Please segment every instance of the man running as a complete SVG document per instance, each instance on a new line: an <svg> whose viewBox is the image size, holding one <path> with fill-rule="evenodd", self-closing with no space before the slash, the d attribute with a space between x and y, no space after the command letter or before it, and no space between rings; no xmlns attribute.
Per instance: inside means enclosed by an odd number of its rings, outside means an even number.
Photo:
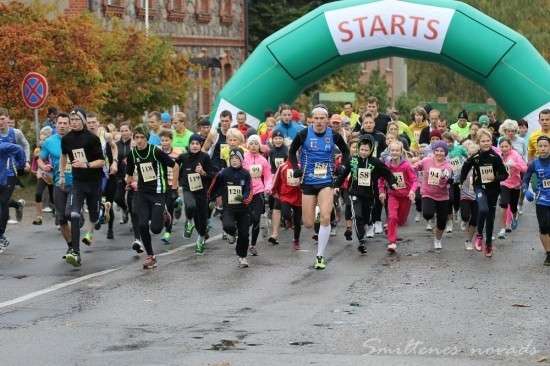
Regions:
<svg viewBox="0 0 550 366"><path fill-rule="evenodd" d="M18 170L23 168L25 164L25 156L23 150L18 145L8 142L4 142L0 141L0 253L4 252L10 243L5 236L6 226L8 220L9 208L9 202L14 189L15 180L13 174L14 169Z"/></svg>
<svg viewBox="0 0 550 366"><path fill-rule="evenodd" d="M334 194L332 190L334 170L334 144L338 147L343 156L342 164L347 165L349 161L349 150L341 135L334 133L331 128L327 127L329 121L327 108L322 105L315 107L312 111L313 124L306 129L300 131L292 143L289 152L289 160L294 171L294 177L299 178L303 176L302 183L302 211L304 227L312 228L314 224L315 208L318 203L320 210L320 226L318 236L318 245L314 268L322 270L326 268L326 261L324 256L331 230L330 221ZM301 149L300 162L298 166L297 151Z"/></svg>

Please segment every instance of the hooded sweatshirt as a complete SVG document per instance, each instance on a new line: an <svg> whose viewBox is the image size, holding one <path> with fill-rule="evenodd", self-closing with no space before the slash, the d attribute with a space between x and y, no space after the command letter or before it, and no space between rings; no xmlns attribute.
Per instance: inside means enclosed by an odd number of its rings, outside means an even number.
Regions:
<svg viewBox="0 0 550 366"><path fill-rule="evenodd" d="M216 174L216 169L212 163L209 155L201 151L194 153L189 152L182 154L176 159L176 163L180 166L179 175L179 183L183 191L197 192L206 193L206 190L209 186L212 179ZM202 176L195 172L196 167L200 162L202 169L206 172L206 176Z"/></svg>
<svg viewBox="0 0 550 366"><path fill-rule="evenodd" d="M267 191L271 191L272 185L272 178L271 167L267 160L259 153L246 152L244 155L244 159L243 164L244 169L248 170L252 178L252 194L255 195Z"/></svg>
<svg viewBox="0 0 550 366"><path fill-rule="evenodd" d="M449 200L449 187L448 189L449 182L452 178L453 171L451 165L448 160L438 163L433 156L422 159L416 166L416 169L423 172L421 186L421 196L423 197L430 198L436 201L444 201Z"/></svg>
<svg viewBox="0 0 550 366"><path fill-rule="evenodd" d="M523 184L523 189L527 190L531 181L531 177L534 173L537 178L537 185L535 189L535 199L536 205L546 206L550 206L550 157L543 158L539 157L534 160L530 163L527 171L524 177Z"/></svg>
<svg viewBox="0 0 550 366"><path fill-rule="evenodd" d="M417 179L415 171L409 161L405 160L401 160L398 164L393 163L390 159L386 164L392 173L395 178L396 188L395 190L389 190L388 194L392 196L399 197L407 197L411 191L415 193L417 186ZM378 180L379 191L384 193L385 184L383 178Z"/></svg>
<svg viewBox="0 0 550 366"><path fill-rule="evenodd" d="M272 194L280 200L281 202L286 203L292 206L301 206L301 197L300 178L293 178L293 170L290 162L286 161L281 164L274 175Z"/></svg>
<svg viewBox="0 0 550 366"><path fill-rule="evenodd" d="M505 181L501 182L501 186L504 186L511 189L519 189L521 186L521 174L527 172L527 164L519 153L515 149L511 149L507 155L502 154L502 159L507 170L509 175Z"/></svg>

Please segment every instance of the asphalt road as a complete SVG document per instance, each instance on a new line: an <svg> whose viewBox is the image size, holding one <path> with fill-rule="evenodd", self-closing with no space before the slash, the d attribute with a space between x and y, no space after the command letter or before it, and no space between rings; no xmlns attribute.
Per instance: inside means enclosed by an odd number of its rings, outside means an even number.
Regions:
<svg viewBox="0 0 550 366"><path fill-rule="evenodd" d="M342 226L329 245L327 270L318 272L312 269L315 247L309 230L303 231L303 251L295 252L290 249L290 232L283 230L279 247L260 242L259 256L250 258L250 269L238 269L233 247L219 238L219 223L215 220L214 236L204 256L196 256L191 245L194 239L182 239L180 221L173 245L165 246L155 237L156 251L161 254L158 268L148 272L141 270L141 260L129 249L131 238L128 225L116 226L116 241L105 240L105 228L96 234L96 243L83 251L83 267L75 270L60 259L66 249L49 217L41 227L31 226L29 217L21 224L8 226L8 232L12 245L0 258L0 365L311 365L499 365L550 364L550 268L541 266L544 258L537 236L537 224L530 207L523 217L519 228L507 240L497 240L493 259L487 259L478 253L465 251L460 230L446 236L441 254L431 250L432 241L422 225L411 221L399 234L405 239L398 247L399 255L390 257L386 254L384 237L369 241L367 256L359 256L354 243L345 241Z"/></svg>

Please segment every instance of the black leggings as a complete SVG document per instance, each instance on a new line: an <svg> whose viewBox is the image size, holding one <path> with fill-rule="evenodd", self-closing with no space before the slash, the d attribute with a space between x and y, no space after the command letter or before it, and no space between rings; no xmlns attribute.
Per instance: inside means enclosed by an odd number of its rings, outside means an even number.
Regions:
<svg viewBox="0 0 550 366"><path fill-rule="evenodd" d="M550 235L550 206L536 205L536 213L539 226L539 231L541 235Z"/></svg>
<svg viewBox="0 0 550 366"><path fill-rule="evenodd" d="M165 197L166 203L166 208L168 212L172 218L172 220L167 221L165 224L165 231L169 233L173 232L172 231L173 223L174 219L173 219L176 201L178 197L178 191L173 189L169 188L167 192L165 193L166 199Z"/></svg>
<svg viewBox="0 0 550 366"><path fill-rule="evenodd" d="M126 199L128 211L130 215L130 219L134 236L134 239L139 240L141 239L140 235L138 218L136 200L137 192L130 190L127 193Z"/></svg>
<svg viewBox="0 0 550 366"><path fill-rule="evenodd" d="M84 201L86 201L89 213L90 222L95 224L98 220L99 216L100 191L101 187L100 181L94 182L86 181L88 182L77 181L73 182L72 193L70 196L71 204L70 202L71 210L71 238L72 248L79 253L80 245L80 232L81 214Z"/></svg>
<svg viewBox="0 0 550 366"><path fill-rule="evenodd" d="M379 192L377 187L375 187L374 192L374 201L371 219L367 224L372 225L374 222L381 221L382 209L382 205L378 197L379 197Z"/></svg>
<svg viewBox="0 0 550 366"><path fill-rule="evenodd" d="M302 218L302 210L301 206L292 206L287 203L281 202L281 214L284 220L291 220L293 224L294 238L295 242L299 240L301 232Z"/></svg>
<svg viewBox="0 0 550 366"><path fill-rule="evenodd" d="M188 220L193 220L196 229L198 234L203 237L206 235L209 212L208 203L206 193L204 190L202 190L195 193L188 191L183 191L183 198L185 206L185 214Z"/></svg>
<svg viewBox="0 0 550 366"><path fill-rule="evenodd" d="M8 220L9 212L8 204L10 200L12 194L15 188L16 177L7 177L7 185L0 185L0 238L4 235L6 229L6 225Z"/></svg>
<svg viewBox="0 0 550 366"><path fill-rule="evenodd" d="M477 202L473 200L460 200L460 207L461 217L462 221L467 222L469 226L477 226L478 211L477 206Z"/></svg>
<svg viewBox="0 0 550 366"><path fill-rule="evenodd" d="M478 214L477 231L478 235L483 235L484 226L486 233L486 244L491 245L496 211L496 206L499 194L499 190L490 190L488 191L482 188L475 188L477 205L478 205Z"/></svg>
<svg viewBox="0 0 550 366"><path fill-rule="evenodd" d="M420 188L417 188L416 192L415 193L415 203L416 211L419 213L423 212L422 211L422 197L420 193Z"/></svg>
<svg viewBox="0 0 550 366"><path fill-rule="evenodd" d="M503 186L501 186L500 199L500 208L506 209L510 204L510 208L513 214L517 214L520 195L520 189L516 189L510 188Z"/></svg>
<svg viewBox="0 0 550 366"><path fill-rule="evenodd" d="M158 234L161 232L164 225L165 198L165 194L137 192L136 195L136 208L139 213L139 217L138 219L140 236L146 251L148 255L154 255L151 240L150 231L154 234Z"/></svg>
<svg viewBox="0 0 550 366"><path fill-rule="evenodd" d="M47 188L48 190L49 201L52 206L54 205L53 196L53 185L50 185L46 183L43 179L38 179L35 195L35 201L36 203L40 203L42 202L44 190Z"/></svg>
<svg viewBox="0 0 550 366"><path fill-rule="evenodd" d="M110 216L110 220L108 224L108 229L112 231L113 230L113 226L115 219L115 214L113 202L114 203L117 190L117 177L111 175L108 179L106 185L104 193L105 198L106 202L110 202L111 206L109 214Z"/></svg>
<svg viewBox="0 0 550 366"><path fill-rule="evenodd" d="M430 198L424 197L422 200L422 211L424 219L428 221L432 219L436 216L436 225L438 230L443 231L445 228L447 223L449 210L449 200L441 201L436 201Z"/></svg>
<svg viewBox="0 0 550 366"><path fill-rule="evenodd" d="M254 246L256 244L258 236L259 236L260 228L261 215L265 212L265 206L263 196L263 192L253 195L253 199L248 207L250 216L250 225L252 226L251 235L250 245Z"/></svg>
<svg viewBox="0 0 550 366"><path fill-rule="evenodd" d="M371 222L371 218L373 211L372 199L368 199L365 197L359 197L350 195L349 200L352 206L352 212L354 219L356 235L357 235L359 241L363 240L365 236L365 226Z"/></svg>
<svg viewBox="0 0 550 366"><path fill-rule="evenodd" d="M456 213L458 212L461 206L460 203L460 197L461 191L459 183L455 183L449 186L449 198L450 196L449 205L449 214Z"/></svg>
<svg viewBox="0 0 550 366"><path fill-rule="evenodd" d="M250 220L249 210L244 209L234 210L226 206L224 208L222 220L223 226L223 230L230 235L233 236L237 235L236 254L240 257L247 257L248 247Z"/></svg>

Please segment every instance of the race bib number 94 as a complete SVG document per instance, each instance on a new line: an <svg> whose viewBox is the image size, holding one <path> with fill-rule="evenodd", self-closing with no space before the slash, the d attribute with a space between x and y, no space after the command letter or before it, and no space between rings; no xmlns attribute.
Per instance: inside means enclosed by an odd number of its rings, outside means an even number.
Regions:
<svg viewBox="0 0 550 366"><path fill-rule="evenodd" d="M442 170L437 168L430 168L429 171L428 180L428 184L431 185L439 185L440 179L442 175Z"/></svg>

